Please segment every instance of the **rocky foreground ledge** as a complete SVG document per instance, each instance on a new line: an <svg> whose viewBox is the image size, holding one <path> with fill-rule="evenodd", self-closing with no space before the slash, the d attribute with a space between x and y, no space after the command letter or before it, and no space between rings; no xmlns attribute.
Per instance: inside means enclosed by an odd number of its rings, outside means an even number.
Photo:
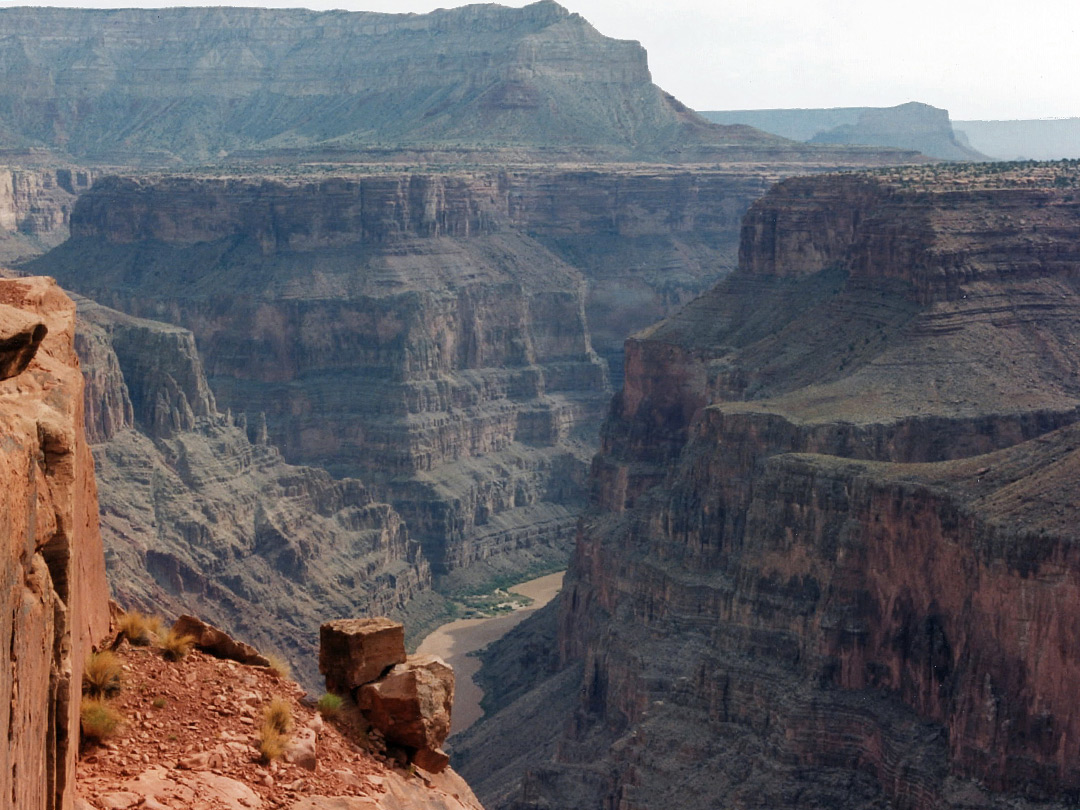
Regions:
<svg viewBox="0 0 1080 810"><path fill-rule="evenodd" d="M116 647L122 669L122 690L112 703L125 720L115 734L85 749L78 765L78 796L74 810L120 810L131 808L186 810L400 810L408 807L427 810L483 810L467 784L448 767L427 769L403 759L401 750L347 706L326 719L304 696L304 689L272 668L219 658L197 648L179 661L167 661L158 645L133 646L125 640ZM281 758L268 761L258 753L261 719L268 706L286 704L292 730ZM206 647L235 654L244 646L189 619L177 626L194 629L200 639L216 638L217 643Z"/></svg>

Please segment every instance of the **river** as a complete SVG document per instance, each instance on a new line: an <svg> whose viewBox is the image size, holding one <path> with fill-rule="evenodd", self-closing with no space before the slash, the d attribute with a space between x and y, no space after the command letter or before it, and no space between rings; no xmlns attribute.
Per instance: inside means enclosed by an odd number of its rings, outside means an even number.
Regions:
<svg viewBox="0 0 1080 810"><path fill-rule="evenodd" d="M479 650L501 637L531 614L551 601L561 588L564 572L558 572L510 587L509 591L529 597L534 601L527 607L494 617L457 620L441 626L424 638L416 653L438 655L454 668L456 682L451 731L452 735L469 727L483 715L480 704L484 692L472 680L480 666L479 658L468 653Z"/></svg>

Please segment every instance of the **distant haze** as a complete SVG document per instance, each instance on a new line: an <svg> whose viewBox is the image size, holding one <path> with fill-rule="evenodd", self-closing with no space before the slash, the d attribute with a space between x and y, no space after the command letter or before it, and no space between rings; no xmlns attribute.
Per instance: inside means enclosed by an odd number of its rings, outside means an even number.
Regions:
<svg viewBox="0 0 1080 810"><path fill-rule="evenodd" d="M978 4L956 0L909 0L904 3L872 3L865 0L758 0L753 3L717 3L713 0L566 0L563 5L587 18L603 35L639 41L648 49L654 80L689 106L703 110L861 106L889 106L916 100L948 109L953 119L1006 119L1080 116L1080 95L1075 86L1076 43L1080 37L1080 4L1073 0L984 0ZM269 0L265 2L208 0L183 5L250 5L381 11L394 13L419 12L460 4L430 0ZM158 7L179 4L160 0L46 0L29 5L104 7ZM503 5L526 6L525 0L506 0Z"/></svg>

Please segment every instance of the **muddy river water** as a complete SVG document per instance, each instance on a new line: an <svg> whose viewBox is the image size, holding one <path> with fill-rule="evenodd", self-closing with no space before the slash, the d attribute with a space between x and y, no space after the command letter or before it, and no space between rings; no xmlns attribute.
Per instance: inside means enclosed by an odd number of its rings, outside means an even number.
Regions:
<svg viewBox="0 0 1080 810"><path fill-rule="evenodd" d="M562 586L563 571L509 587L509 591L526 596L534 600L529 606L509 613L487 618L461 619L441 626L425 637L417 649L417 653L439 655L453 667L456 680L451 734L462 731L482 716L480 705L483 692L472 680L481 662L469 653L480 649L500 638L520 622L552 600Z"/></svg>

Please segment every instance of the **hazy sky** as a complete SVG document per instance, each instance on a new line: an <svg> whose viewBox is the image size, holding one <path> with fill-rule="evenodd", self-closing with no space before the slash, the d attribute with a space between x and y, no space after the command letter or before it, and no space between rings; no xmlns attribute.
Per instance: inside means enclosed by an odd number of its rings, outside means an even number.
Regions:
<svg viewBox="0 0 1080 810"><path fill-rule="evenodd" d="M638 40L647 48L654 81L689 105L700 110L785 107L888 106L918 100L949 109L953 119L1080 117L1080 0L727 0L560 0L608 36ZM408 12L423 12L465 3L427 0L296 0L163 2L159 0L50 0L31 4L93 6L244 5ZM25 1L0 0L0 6L29 4ZM504 0L504 5L522 6L527 0Z"/></svg>

